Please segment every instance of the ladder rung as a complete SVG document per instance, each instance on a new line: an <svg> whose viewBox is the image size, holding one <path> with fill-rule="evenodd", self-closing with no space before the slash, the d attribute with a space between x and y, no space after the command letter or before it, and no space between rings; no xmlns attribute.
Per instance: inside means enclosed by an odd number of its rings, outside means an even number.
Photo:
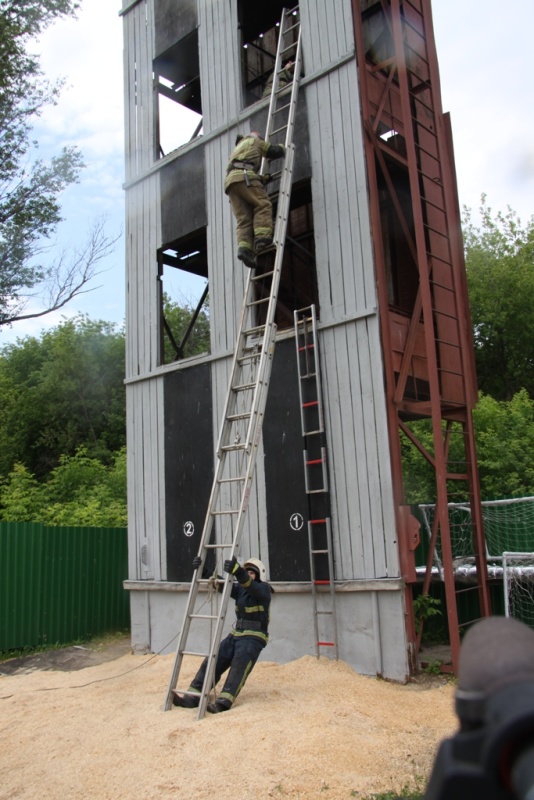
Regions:
<svg viewBox="0 0 534 800"><path fill-rule="evenodd" d="M314 490L309 490L306 492L308 495L315 494L323 493L327 493L328 489L325 487L323 488L322 488Z"/></svg>
<svg viewBox="0 0 534 800"><path fill-rule="evenodd" d="M246 442L245 443L241 443L229 445L225 445L220 448L221 453L222 452L232 452L240 450L245 450L248 446Z"/></svg>
<svg viewBox="0 0 534 800"><path fill-rule="evenodd" d="M318 429L306 431L305 431L302 433L306 436L308 436L321 433L325 432L324 431L324 429L322 428Z"/></svg>
<svg viewBox="0 0 534 800"><path fill-rule="evenodd" d="M239 514L239 509L230 509L228 510L224 510L218 511L214 510L210 513L215 516L232 515Z"/></svg>
<svg viewBox="0 0 534 800"><path fill-rule="evenodd" d="M284 35L286 35L296 28L300 26L300 21L297 21L296 23L292 25L287 27L284 31ZM285 49L290 49L290 47L295 47L297 43L293 42L291 46ZM281 51L284 52L286 51Z"/></svg>
<svg viewBox="0 0 534 800"><path fill-rule="evenodd" d="M251 412L244 412L239 414L229 415L226 418L227 421L233 422L241 420L250 418L251 414Z"/></svg>
<svg viewBox="0 0 534 800"><path fill-rule="evenodd" d="M269 303L271 298L270 299L270 295L265 297L254 301L249 302L246 304L248 308L260 305L265 303Z"/></svg>
<svg viewBox="0 0 534 800"><path fill-rule="evenodd" d="M335 643L334 642L318 641L317 644L318 646L335 647Z"/></svg>
<svg viewBox="0 0 534 800"><path fill-rule="evenodd" d="M256 384L257 383L249 383L245 384L237 384L232 387L233 392L239 392L249 390L255 388Z"/></svg>
<svg viewBox="0 0 534 800"><path fill-rule="evenodd" d="M211 544L206 544L203 546L207 549L225 549L231 548L233 547L233 543L222 544L218 543L209 543Z"/></svg>
<svg viewBox="0 0 534 800"><path fill-rule="evenodd" d="M326 518L320 518L322 519L317 519L309 520L309 523L313 525L316 524L326 524L327 520Z"/></svg>
<svg viewBox="0 0 534 800"><path fill-rule="evenodd" d="M287 127L289 126L285 125L273 130L272 129L270 136L272 140L272 138L273 136L287 129Z"/></svg>
<svg viewBox="0 0 534 800"><path fill-rule="evenodd" d="M322 459L317 459L307 460L306 463L307 466L311 466L320 464L324 463L325 460L321 458Z"/></svg>
<svg viewBox="0 0 534 800"><path fill-rule="evenodd" d="M302 404L302 408L306 408L319 405L319 401L317 400L313 401L310 401Z"/></svg>
<svg viewBox="0 0 534 800"><path fill-rule="evenodd" d="M299 352L305 351L307 349L314 349L315 347L315 343L310 343L312 344L309 344L299 347Z"/></svg>
<svg viewBox="0 0 534 800"><path fill-rule="evenodd" d="M248 336L265 330L265 325L260 325L255 327L254 327L243 331L243 335Z"/></svg>
<svg viewBox="0 0 534 800"><path fill-rule="evenodd" d="M274 114L278 114L280 113L291 106L291 103L286 103L278 108L272 113ZM278 170L278 174L282 174L282 170Z"/></svg>
<svg viewBox="0 0 534 800"><path fill-rule="evenodd" d="M217 615L213 615L193 614L189 614L190 619L204 619L209 620L218 619Z"/></svg>
<svg viewBox="0 0 534 800"><path fill-rule="evenodd" d="M258 281L267 277L271 277L274 273L274 270L268 272L257 275L259 274L257 274L251 277L252 282L253 281Z"/></svg>
<svg viewBox="0 0 534 800"><path fill-rule="evenodd" d="M209 653L203 653L195 651L191 651L183 650L182 655L192 656L196 656L205 658L208 657Z"/></svg>
<svg viewBox="0 0 534 800"><path fill-rule="evenodd" d="M327 554L329 553L329 549L313 549L312 548L311 553L315 555L318 554ZM318 581L315 581L315 583L318 583Z"/></svg>
<svg viewBox="0 0 534 800"><path fill-rule="evenodd" d="M239 476L237 477L232 477L228 478L218 479L218 483L220 484L225 483L238 482L242 482L246 480L246 476Z"/></svg>

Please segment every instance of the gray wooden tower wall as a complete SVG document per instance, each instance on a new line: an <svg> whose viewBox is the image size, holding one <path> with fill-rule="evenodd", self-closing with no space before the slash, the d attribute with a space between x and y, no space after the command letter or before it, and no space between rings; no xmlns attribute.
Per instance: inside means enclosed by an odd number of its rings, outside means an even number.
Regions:
<svg viewBox="0 0 534 800"><path fill-rule="evenodd" d="M126 376L127 390L129 532L129 581L134 649L169 652L181 624L188 579L169 580L169 527L176 523L178 537L182 520L167 519L173 479L168 466L175 455L184 473L196 457L198 471L211 475L214 449L227 386L227 379L244 290L244 269L236 259L234 224L223 188L224 169L237 132L265 125L267 100L243 108L240 77L237 0L123 0L125 87L127 334ZM304 0L300 4L305 74L301 87L295 141L297 148L296 178L311 178L320 316L319 333L329 457L340 657L362 672L403 680L408 671L403 592L396 535L377 303L354 44L351 0ZM210 287L211 355L164 366L158 364L159 321L156 254L163 243L186 233L193 222L206 224ZM263 656L268 660L285 661L314 652L310 583L273 574L281 535L296 536L291 532L268 529L268 460L278 458L271 439L264 436L241 551L242 556L261 555L276 591L272 612L271 641ZM155 100L151 68L159 36L174 39L169 17L184 31L198 25L203 117L203 136L156 161L155 157ZM210 439L210 453L192 453L192 442L184 428L202 424ZM178 539L184 576L199 542ZM276 353L294 351L290 333L281 334ZM308 560L307 536L303 530L297 559ZM275 398L288 393L287 387L277 392L276 354L271 390ZM174 404L175 439L169 439L169 409ZM155 29L163 11L168 12L165 30ZM195 385L206 402L190 402ZM170 443L183 443L183 453L169 453ZM283 424L279 421L277 435L284 437Z"/></svg>

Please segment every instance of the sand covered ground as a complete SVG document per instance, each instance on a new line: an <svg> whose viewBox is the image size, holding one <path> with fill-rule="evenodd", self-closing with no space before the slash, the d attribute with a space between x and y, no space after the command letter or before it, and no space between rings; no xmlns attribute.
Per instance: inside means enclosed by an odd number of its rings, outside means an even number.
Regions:
<svg viewBox="0 0 534 800"><path fill-rule="evenodd" d="M81 662L73 648L70 668L59 657L0 665L0 798L100 798L108 800L191 799L244 800L250 798L290 798L338 800L420 784L428 776L438 743L457 728L453 707L454 686L443 678L422 676L404 686L357 674L348 664L308 656L284 665L259 661L231 712L196 719L196 711L176 708L164 713L162 709L174 656L132 656L126 642L102 655L79 651ZM184 685L199 662L184 662L180 685Z"/></svg>

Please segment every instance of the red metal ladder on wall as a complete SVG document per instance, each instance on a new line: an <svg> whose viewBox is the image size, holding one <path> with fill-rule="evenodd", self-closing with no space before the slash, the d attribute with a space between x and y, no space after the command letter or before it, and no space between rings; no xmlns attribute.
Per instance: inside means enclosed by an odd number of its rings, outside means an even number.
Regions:
<svg viewBox="0 0 534 800"><path fill-rule="evenodd" d="M321 385L320 358L318 346L316 310L314 305L294 312L295 340L298 375L301 422L304 447L303 451L305 482L309 513L308 530L316 655L318 657L327 649L338 659L338 643L334 575L334 564L331 527L327 455Z"/></svg>
<svg viewBox="0 0 534 800"><path fill-rule="evenodd" d="M390 418L392 450L399 471L401 459L398 434L401 430L435 470L437 503L423 592L429 592L434 551L441 550L448 623L453 663L457 669L462 629L490 612L481 505L471 407L477 402L470 353L469 314L462 302L467 297L459 236L460 226L453 170L447 170L452 158L452 138L442 111L430 0L383 0L362 5L355 19L363 124L365 130L371 204L379 285L383 337L390 360L393 350L389 313L389 299L384 292L388 274L381 240L385 229L381 213L385 194L394 209L409 256L417 267L419 284L406 335L395 355L401 357L400 366L386 368L387 392ZM474 570L471 584L459 587L455 574L455 556L448 507L450 501L467 495L472 511L471 542ZM432 451L424 446L409 425L411 419L431 419L433 434ZM410 206L407 214L395 179L400 171L409 179ZM459 597L466 608L469 599L469 618L459 618ZM429 386L419 397L418 378ZM406 561L413 562L413 552L405 548ZM413 624L413 607L407 610ZM397 480L397 496L403 496Z"/></svg>

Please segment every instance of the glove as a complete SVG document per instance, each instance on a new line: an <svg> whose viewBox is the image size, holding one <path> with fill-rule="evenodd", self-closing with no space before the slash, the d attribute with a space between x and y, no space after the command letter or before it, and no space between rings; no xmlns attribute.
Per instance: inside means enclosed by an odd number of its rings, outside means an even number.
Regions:
<svg viewBox="0 0 534 800"><path fill-rule="evenodd" d="M263 185L267 185L272 179L272 175L268 173L266 173L260 176Z"/></svg>
<svg viewBox="0 0 534 800"><path fill-rule="evenodd" d="M224 571L230 574L234 574L239 568L239 564L235 556L233 558L224 561Z"/></svg>
<svg viewBox="0 0 534 800"><path fill-rule="evenodd" d="M201 559L202 560L200 556L196 556L193 560L192 565L194 570L196 570L200 567L201 563Z"/></svg>

